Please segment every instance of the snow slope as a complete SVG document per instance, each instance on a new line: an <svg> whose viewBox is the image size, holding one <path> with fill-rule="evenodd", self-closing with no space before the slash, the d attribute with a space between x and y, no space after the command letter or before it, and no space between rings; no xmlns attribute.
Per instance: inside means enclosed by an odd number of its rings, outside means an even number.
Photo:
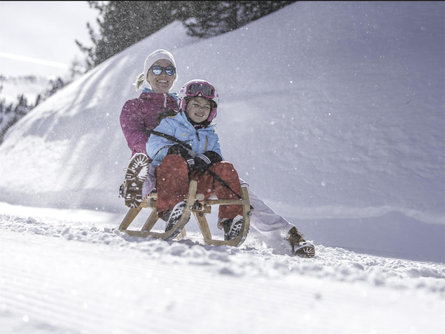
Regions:
<svg viewBox="0 0 445 334"><path fill-rule="evenodd" d="M0 331L11 333L228 333L295 333L438 333L445 325L442 315L445 304L445 140L445 44L445 4L441 2L298 2L231 33L205 40L189 38L178 21L112 58L56 93L15 125L0 147ZM146 55L159 46L173 51L180 74L176 88L191 78L205 78L215 83L222 97L217 122L223 151L255 193L276 211L297 225L317 246L317 257L310 260L275 254L254 230L240 249L204 246L193 222L188 223L188 239L177 242L132 239L115 231L127 209L116 195L130 154L119 126L119 114L124 101L137 95L131 84L142 69Z"/></svg>
<svg viewBox="0 0 445 334"><path fill-rule="evenodd" d="M119 125L119 114L125 101L138 95L132 84L142 69L146 54L159 47L171 50L175 55L179 72L176 90L187 80L198 77L214 81L222 97L217 122L225 158L234 162L242 178L248 182L253 191L276 211L301 227L308 237L325 245L345 247L352 250L423 260L445 261L444 234L445 194L444 39L444 4L440 2L313 2L299 2L231 33L205 40L187 37L181 24L177 22L113 57L60 91L26 117L9 133L0 149L0 200L12 203L55 208L81 208L123 213L125 209L117 194L130 153Z"/></svg>

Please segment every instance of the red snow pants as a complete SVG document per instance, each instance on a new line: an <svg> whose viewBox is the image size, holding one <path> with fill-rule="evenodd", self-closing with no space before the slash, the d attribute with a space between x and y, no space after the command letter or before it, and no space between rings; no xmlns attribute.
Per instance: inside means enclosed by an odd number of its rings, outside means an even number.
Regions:
<svg viewBox="0 0 445 334"><path fill-rule="evenodd" d="M189 173L188 166L184 158L179 155L169 154L163 160L156 170L157 194L157 212L160 213L166 210L172 210L177 203L185 200L189 189ZM204 198L208 199L211 195L215 195L219 199L230 199L237 198L233 192L217 180L207 171L201 174L197 173L192 173L191 178L197 180L197 193L204 194ZM223 161L212 165L208 168L221 178L237 194L241 195L241 187L238 174L231 163ZM222 205L219 207L218 218L233 218L237 215L242 215L242 206L238 205Z"/></svg>

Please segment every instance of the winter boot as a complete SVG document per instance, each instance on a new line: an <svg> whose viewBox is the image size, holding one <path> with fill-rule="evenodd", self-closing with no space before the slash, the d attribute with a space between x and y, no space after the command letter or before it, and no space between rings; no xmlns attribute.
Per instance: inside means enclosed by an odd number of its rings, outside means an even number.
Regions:
<svg viewBox="0 0 445 334"><path fill-rule="evenodd" d="M224 240L226 241L235 239L241 233L244 220L242 216L237 215L236 217L231 219L225 218L221 219L218 223L218 228L224 230ZM244 241L243 239L241 242Z"/></svg>
<svg viewBox="0 0 445 334"><path fill-rule="evenodd" d="M309 242L306 241L301 233L301 231L300 233L294 225L289 231L286 239L289 241L292 247L292 255L296 255L302 257L310 258L315 256L315 248L313 244Z"/></svg>
<svg viewBox="0 0 445 334"><path fill-rule="evenodd" d="M186 207L186 203L183 201L178 203L177 203L171 212L167 221L167 226L166 224L165 232L167 232L174 228L175 226L179 221ZM181 234L181 229L178 228L170 237L165 240L171 240L175 238L180 232ZM163 217L160 217L165 219L165 213L164 211Z"/></svg>
<svg viewBox="0 0 445 334"><path fill-rule="evenodd" d="M141 204L142 200L142 186L148 174L149 160L147 156L143 153L136 153L131 159L127 168L123 188L125 203L125 205L132 208L137 208Z"/></svg>
<svg viewBox="0 0 445 334"><path fill-rule="evenodd" d="M163 221L168 222L168 220L172 211L173 210L168 210L158 213L158 217L162 219Z"/></svg>

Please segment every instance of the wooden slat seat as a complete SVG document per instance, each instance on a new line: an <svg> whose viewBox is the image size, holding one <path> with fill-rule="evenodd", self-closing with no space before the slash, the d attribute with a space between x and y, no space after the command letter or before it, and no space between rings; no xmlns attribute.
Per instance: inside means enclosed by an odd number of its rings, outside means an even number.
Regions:
<svg viewBox="0 0 445 334"><path fill-rule="evenodd" d="M169 231L160 233L151 231L154 226L159 219L156 208L157 193L150 194L137 208L130 208L120 225L119 230L132 236L143 237L151 236L157 238L168 239L179 227L182 231L179 236L185 237L185 231L184 227L193 212L206 244L218 246L221 245L238 246L242 244L246 238L250 227L250 203L247 188L241 187L242 194L241 199L210 199L203 201L203 194L196 194L197 184L197 180L191 180L188 195L186 201L187 204L183 214L175 227ZM235 239L226 241L226 240L213 239L205 215L211 213L211 205L241 205L243 208L243 216L244 220L241 233ZM151 209L151 213L145 222L140 231L128 230L128 228L143 208Z"/></svg>

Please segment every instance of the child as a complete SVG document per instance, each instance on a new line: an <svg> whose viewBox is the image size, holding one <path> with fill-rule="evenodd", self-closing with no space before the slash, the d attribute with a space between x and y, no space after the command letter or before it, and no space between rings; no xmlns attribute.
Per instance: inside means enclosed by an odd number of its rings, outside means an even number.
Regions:
<svg viewBox="0 0 445 334"><path fill-rule="evenodd" d="M150 192L154 186L154 182L153 169L149 166L150 161L146 153L146 144L150 135L147 130L155 128L159 123L161 118L167 115L174 115L178 111L176 96L169 93L177 78L175 61L171 53L163 49L158 49L147 56L144 65L144 70L137 78L135 85L137 90L142 89L142 92L138 98L132 99L125 102L120 117L121 127L131 151L131 158L126 172L124 184L121 187L121 195L125 200L125 204L130 207L138 207L144 196Z"/></svg>
<svg viewBox="0 0 445 334"><path fill-rule="evenodd" d="M163 119L150 137L146 146L148 155L152 160L152 165L156 170L157 210L159 217L167 222L166 231L170 231L179 220L185 208L184 200L187 194L190 179L198 180L197 192L204 194L206 199L213 195L220 199L230 199L242 192L239 177L232 164L223 160L218 137L215 131L213 122L216 116L219 97L214 86L206 80L191 80L180 89L178 102L180 111L177 115ZM218 227L224 230L224 240L231 240L237 237L241 230L243 221L242 212L242 207L237 205L220 206L218 214ZM181 232L177 230L172 234L171 239ZM221 180L225 182L218 182L214 175Z"/></svg>

